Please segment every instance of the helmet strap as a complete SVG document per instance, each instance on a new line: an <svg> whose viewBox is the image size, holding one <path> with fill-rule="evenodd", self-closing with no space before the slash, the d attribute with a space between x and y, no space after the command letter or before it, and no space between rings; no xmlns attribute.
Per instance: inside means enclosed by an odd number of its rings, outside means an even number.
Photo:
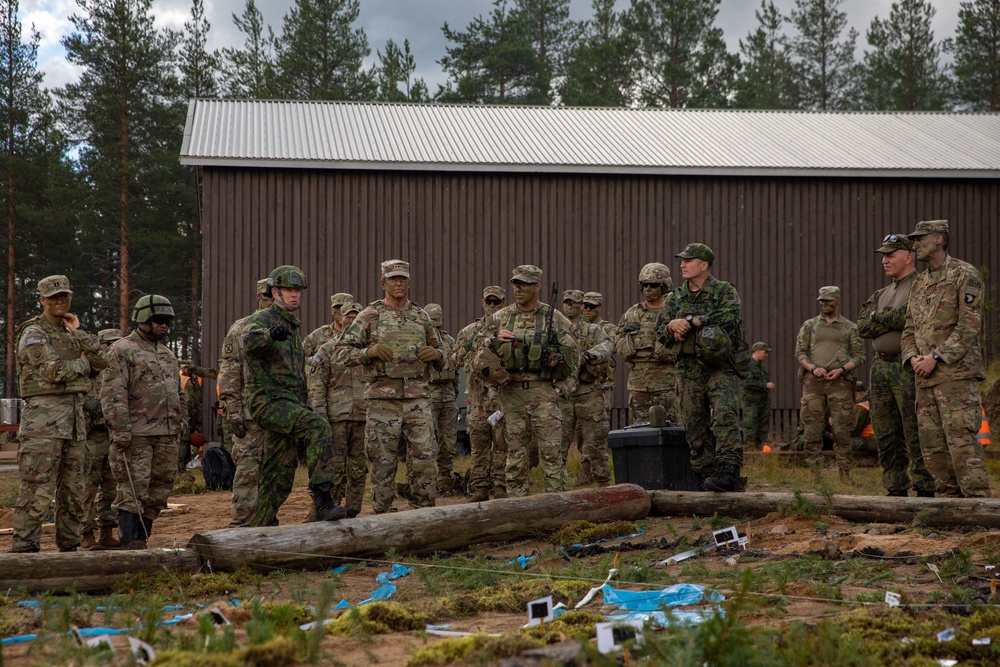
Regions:
<svg viewBox="0 0 1000 667"><path fill-rule="evenodd" d="M299 308L300 306L291 307L284 299L282 293L282 288L276 287L272 289L272 299L284 310L288 312L293 312Z"/></svg>

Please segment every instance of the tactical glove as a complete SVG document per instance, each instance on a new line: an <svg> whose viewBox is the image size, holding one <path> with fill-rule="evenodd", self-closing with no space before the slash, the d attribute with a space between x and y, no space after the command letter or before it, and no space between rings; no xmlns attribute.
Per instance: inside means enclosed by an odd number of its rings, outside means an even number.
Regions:
<svg viewBox="0 0 1000 667"><path fill-rule="evenodd" d="M380 343L375 343L366 350L365 355L370 360L378 359L384 362L390 361L393 357L392 352L388 347Z"/></svg>
<svg viewBox="0 0 1000 667"><path fill-rule="evenodd" d="M630 321L625 324L622 328L623 333L631 333L639 330L641 327L640 323L636 321Z"/></svg>
<svg viewBox="0 0 1000 667"><path fill-rule="evenodd" d="M441 352L432 346L426 345L420 347L417 352L417 355L420 360L425 363L431 363L439 360L441 357Z"/></svg>
<svg viewBox="0 0 1000 667"><path fill-rule="evenodd" d="M246 425L245 420L241 418L231 419L227 420L230 427L230 429L235 437L242 438L246 436Z"/></svg>
<svg viewBox="0 0 1000 667"><path fill-rule="evenodd" d="M283 324L280 324L269 328L269 334L272 340L280 342L288 339L291 335L290 328Z"/></svg>
<svg viewBox="0 0 1000 667"><path fill-rule="evenodd" d="M99 399L93 398L88 398L84 400L83 406L85 410L96 416L101 417L103 416L102 406Z"/></svg>

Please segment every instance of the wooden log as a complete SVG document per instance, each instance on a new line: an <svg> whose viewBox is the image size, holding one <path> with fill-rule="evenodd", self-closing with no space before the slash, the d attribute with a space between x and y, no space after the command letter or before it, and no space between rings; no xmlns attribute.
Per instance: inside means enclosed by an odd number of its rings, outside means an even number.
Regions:
<svg viewBox="0 0 1000 667"><path fill-rule="evenodd" d="M573 519L594 522L641 519L649 514L650 493L636 485L624 484L608 487L428 508L337 521L262 528L229 528L194 535L189 544L213 570L230 570L246 565L260 569L287 568L319 569L333 567L343 562L336 557L344 556L352 558L380 557L393 548L400 553L428 552L466 547L477 543L516 539L534 533L554 531Z"/></svg>
<svg viewBox="0 0 1000 667"><path fill-rule="evenodd" d="M47 591L60 592L72 590L83 592L106 590L119 578L127 574L144 571L165 569L177 572L194 573L201 570L202 562L197 553L188 549L150 549L135 551L81 551L68 553L48 552L22 554L18 553L0 553L0 591L22 588L32 591Z"/></svg>
<svg viewBox="0 0 1000 667"><path fill-rule="evenodd" d="M924 524L931 526L973 526L1000 527L1000 499L962 498L931 498L834 495L829 502L823 496L803 493L802 498L818 509L851 521L891 523L909 523L919 517ZM652 492L651 515L670 516L702 516L759 517L788 507L796 502L794 494L757 492L747 493L680 492L659 490Z"/></svg>

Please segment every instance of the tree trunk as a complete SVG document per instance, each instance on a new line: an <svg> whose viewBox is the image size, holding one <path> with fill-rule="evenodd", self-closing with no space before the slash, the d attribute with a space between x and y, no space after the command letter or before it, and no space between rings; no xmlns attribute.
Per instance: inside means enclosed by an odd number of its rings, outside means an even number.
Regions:
<svg viewBox="0 0 1000 667"><path fill-rule="evenodd" d="M638 486L629 484L609 487L429 508L368 517L278 527L222 529L194 535L189 544L213 570L232 570L244 565L267 570L275 568L328 569L342 562L338 557L360 558L381 556L391 549L401 553L416 553L463 548L473 544L522 538L532 534L553 532L573 519L597 522L641 519L649 514L650 493Z"/></svg>
<svg viewBox="0 0 1000 667"><path fill-rule="evenodd" d="M826 512L855 522L909 523L919 516L922 523L929 526L975 526L1000 527L1000 499L960 498L932 498L834 495L829 502L822 496L804 493L801 497L820 512ZM737 493L681 492L659 490L652 492L651 515L672 516L705 516L758 517L789 508L798 501L792 493Z"/></svg>
<svg viewBox="0 0 1000 667"><path fill-rule="evenodd" d="M7 288L5 386L5 395L10 398L17 395L16 390L15 367L16 343L15 339L16 329L15 319L16 315L16 262L15 251L16 223L15 180L13 170L13 159L14 155L13 144L13 120L11 116L7 139L8 148L7 155L8 238L7 259Z"/></svg>
<svg viewBox="0 0 1000 667"><path fill-rule="evenodd" d="M137 551L82 551L71 553L48 552L25 554L0 553L0 590L25 588L29 591L48 591L57 592L70 591L89 592L109 589L115 581L126 574L164 569L175 572L195 573L201 570L202 562L195 551L187 549L154 549Z"/></svg>
<svg viewBox="0 0 1000 667"><path fill-rule="evenodd" d="M129 149L130 133L128 103L127 72L122 72L120 131L121 148L120 159L120 197L121 207L120 230L120 290L119 327L124 332L128 332L130 295L129 256L129 224L130 204L129 181Z"/></svg>

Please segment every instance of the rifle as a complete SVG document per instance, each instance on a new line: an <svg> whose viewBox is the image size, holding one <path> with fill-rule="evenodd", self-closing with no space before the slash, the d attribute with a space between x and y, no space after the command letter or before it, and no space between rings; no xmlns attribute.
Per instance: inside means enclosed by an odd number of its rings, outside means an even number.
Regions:
<svg viewBox="0 0 1000 667"><path fill-rule="evenodd" d="M558 295L558 283L553 281L548 312L544 322L545 332L543 337L540 332L536 332L536 341L542 341L542 353L541 357L542 365L542 377L552 377L553 370L563 363L564 359L558 348L558 337L553 328L553 321Z"/></svg>

